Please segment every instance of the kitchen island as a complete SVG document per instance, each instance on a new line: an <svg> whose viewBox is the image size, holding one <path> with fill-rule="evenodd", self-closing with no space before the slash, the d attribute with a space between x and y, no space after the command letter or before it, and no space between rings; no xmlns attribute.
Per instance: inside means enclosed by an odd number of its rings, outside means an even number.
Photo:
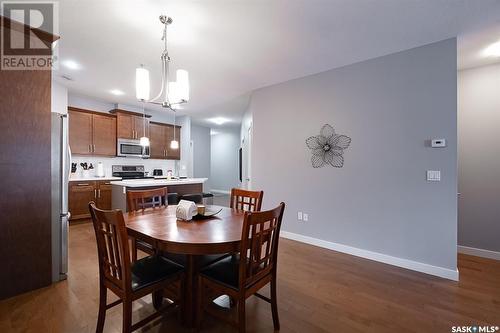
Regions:
<svg viewBox="0 0 500 333"><path fill-rule="evenodd" d="M155 189L156 188L167 187L167 193L176 193L180 196L187 194L202 193L203 191L203 185L208 178L188 178L186 179L136 179L113 181L109 183L112 185L112 209L121 209L123 212L128 211L127 206L126 194L127 190Z"/></svg>

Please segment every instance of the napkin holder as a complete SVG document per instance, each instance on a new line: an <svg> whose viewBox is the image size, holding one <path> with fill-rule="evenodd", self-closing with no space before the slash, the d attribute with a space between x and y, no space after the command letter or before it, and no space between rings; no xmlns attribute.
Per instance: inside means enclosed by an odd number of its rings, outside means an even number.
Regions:
<svg viewBox="0 0 500 333"><path fill-rule="evenodd" d="M194 202L185 200L181 200L178 204L176 210L176 215L177 219L187 221L193 220L191 219L198 214L197 206Z"/></svg>

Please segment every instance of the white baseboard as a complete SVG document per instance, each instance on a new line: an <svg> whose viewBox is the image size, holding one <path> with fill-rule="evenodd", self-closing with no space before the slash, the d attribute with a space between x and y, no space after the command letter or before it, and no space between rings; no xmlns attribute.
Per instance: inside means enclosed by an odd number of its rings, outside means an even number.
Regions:
<svg viewBox="0 0 500 333"><path fill-rule="evenodd" d="M220 194L230 195L230 191L222 190L215 189L211 189L210 191L211 193Z"/></svg>
<svg viewBox="0 0 500 333"><path fill-rule="evenodd" d="M405 259L366 250L345 245L331 242L310 237L284 231L281 231L281 237L301 242L336 251L364 258L392 265L420 272L456 281L459 279L459 274L458 270L453 270Z"/></svg>
<svg viewBox="0 0 500 333"><path fill-rule="evenodd" d="M464 246L458 246L458 252L461 253L476 256L487 258L491 259L500 260L500 252L498 252L482 249Z"/></svg>

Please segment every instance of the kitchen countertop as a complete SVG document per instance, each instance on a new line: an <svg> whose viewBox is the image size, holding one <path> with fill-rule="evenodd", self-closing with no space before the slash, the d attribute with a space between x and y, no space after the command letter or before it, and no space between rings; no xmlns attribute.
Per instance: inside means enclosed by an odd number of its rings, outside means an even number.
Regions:
<svg viewBox="0 0 500 333"><path fill-rule="evenodd" d="M123 178L110 176L103 177L99 177L91 176L87 177L75 176L70 176L69 180L70 182L75 181L118 181L122 179Z"/></svg>
<svg viewBox="0 0 500 333"><path fill-rule="evenodd" d="M209 179L207 178L189 178L185 179L177 179L173 180L161 179L136 179L128 180L112 181L110 185L115 185L127 187L147 187L160 186L177 185L192 184L196 184L203 183Z"/></svg>

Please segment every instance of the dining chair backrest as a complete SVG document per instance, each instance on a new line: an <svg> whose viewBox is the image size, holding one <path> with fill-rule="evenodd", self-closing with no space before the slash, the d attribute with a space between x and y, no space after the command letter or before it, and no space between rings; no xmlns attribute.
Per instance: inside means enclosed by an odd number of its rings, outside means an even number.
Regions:
<svg viewBox="0 0 500 333"><path fill-rule="evenodd" d="M240 252L239 283L240 288L244 288L250 286L267 275L276 272L278 247L280 230L285 205L282 201L279 206L271 210L260 212L245 212L242 233L242 238Z"/></svg>
<svg viewBox="0 0 500 333"><path fill-rule="evenodd" d="M263 197L263 191L253 191L235 188L231 190L230 204L230 208L246 211L260 211L262 203Z"/></svg>
<svg viewBox="0 0 500 333"><path fill-rule="evenodd" d="M106 280L119 289L125 292L131 285L130 254L128 238L123 215L121 210L102 210L97 208L94 202L89 202L89 208L92 219L96 237L98 254L100 278Z"/></svg>
<svg viewBox="0 0 500 333"><path fill-rule="evenodd" d="M168 205L167 192L167 187L154 189L144 190L127 190L127 198L128 210L132 212L134 211L143 210L147 208L152 208L164 206Z"/></svg>

